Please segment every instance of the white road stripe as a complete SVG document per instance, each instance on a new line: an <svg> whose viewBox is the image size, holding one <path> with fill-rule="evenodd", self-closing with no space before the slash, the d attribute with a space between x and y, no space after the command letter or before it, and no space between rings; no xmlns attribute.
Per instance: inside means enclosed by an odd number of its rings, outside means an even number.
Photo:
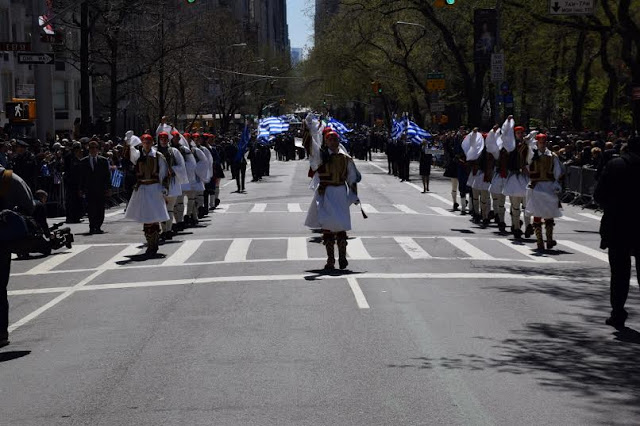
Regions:
<svg viewBox="0 0 640 426"><path fill-rule="evenodd" d="M308 260L307 237L292 237L287 239L287 260Z"/></svg>
<svg viewBox="0 0 640 426"><path fill-rule="evenodd" d="M356 278L352 277L348 277L347 280L356 300L359 309L369 309L370 307L360 287Z"/></svg>
<svg viewBox="0 0 640 426"><path fill-rule="evenodd" d="M361 204L362 207L366 213L379 213L379 212L376 208L369 204Z"/></svg>
<svg viewBox="0 0 640 426"><path fill-rule="evenodd" d="M77 288L76 291L89 291L157 287L179 285L197 285L236 282L302 281L310 276L302 274L295 275L238 276L214 277L204 277L193 279L183 279L159 281L129 282L91 285ZM390 273L364 273L357 275L357 279L381 279L385 280L394 279L439 280L514 280L514 282L545 280L565 280L570 277L559 275L534 275L503 273L400 273L396 274ZM9 296L45 293L65 292L73 288L65 287L57 288L21 290L8 291ZM345 279L340 275L327 275L316 278L320 280L328 280ZM580 280L598 282L608 282L608 278L587 277ZM430 284L434 281L424 281L425 284Z"/></svg>
<svg viewBox="0 0 640 426"><path fill-rule="evenodd" d="M386 173L388 173L388 170L386 170L382 167L372 162L368 162L364 164L367 164L377 168L378 169Z"/></svg>
<svg viewBox="0 0 640 426"><path fill-rule="evenodd" d="M566 216L561 216L563 217L556 218L556 220L570 222L580 222L579 220Z"/></svg>
<svg viewBox="0 0 640 426"><path fill-rule="evenodd" d="M359 238L355 238L348 241L347 250L347 255L350 259L359 260L369 260L373 259L364 246L362 240Z"/></svg>
<svg viewBox="0 0 640 426"><path fill-rule="evenodd" d="M431 193L428 194L428 195L435 199L436 199L448 205L452 206L453 204L453 200L447 199L437 194Z"/></svg>
<svg viewBox="0 0 640 426"><path fill-rule="evenodd" d="M10 333L11 332L33 320L46 311L59 303L93 280L98 276L104 272L104 270L97 270L74 286L66 290L61 294L52 300L16 322L7 328Z"/></svg>
<svg viewBox="0 0 640 426"><path fill-rule="evenodd" d="M214 211L214 212L219 213L227 213L229 209L230 205L228 204L219 204Z"/></svg>
<svg viewBox="0 0 640 426"><path fill-rule="evenodd" d="M297 213L302 213L303 211L299 203L288 203L288 212Z"/></svg>
<svg viewBox="0 0 640 426"><path fill-rule="evenodd" d="M233 180L231 180L223 185L222 186L223 188L233 183L236 183L235 179Z"/></svg>
<svg viewBox="0 0 640 426"><path fill-rule="evenodd" d="M394 204L393 206L402 212L409 214L419 214L418 212L412 209L405 205L398 204Z"/></svg>
<svg viewBox="0 0 640 426"><path fill-rule="evenodd" d="M131 244L122 250L117 254L97 268L95 269L101 270L116 269L118 266L116 262L129 260L125 256L133 256L141 252L137 244Z"/></svg>
<svg viewBox="0 0 640 426"><path fill-rule="evenodd" d="M608 255L606 252L602 252L571 241L565 240L559 240L558 243L563 245L569 248L587 255L608 263Z"/></svg>
<svg viewBox="0 0 640 426"><path fill-rule="evenodd" d="M267 208L267 204L260 203L256 203L252 209L251 209L250 213L260 213L265 212L266 208Z"/></svg>
<svg viewBox="0 0 640 426"><path fill-rule="evenodd" d="M124 214L124 209L122 209L117 211L105 214L105 217L108 218L116 216L122 214Z"/></svg>
<svg viewBox="0 0 640 426"><path fill-rule="evenodd" d="M232 263L246 261L247 254L252 240L251 238L239 238L233 240L225 256L225 262L229 262Z"/></svg>
<svg viewBox="0 0 640 426"><path fill-rule="evenodd" d="M413 259L430 259L433 257L427 253L413 238L409 237L395 237L394 239L407 254Z"/></svg>
<svg viewBox="0 0 640 426"><path fill-rule="evenodd" d="M437 213L442 216L449 217L457 217L459 216L448 211L443 208L435 207L429 207L429 208Z"/></svg>
<svg viewBox="0 0 640 426"><path fill-rule="evenodd" d="M493 240L501 243L525 256L531 260L538 263L558 263L555 259L543 256L536 256L532 254L532 250L529 246L514 244L510 241L505 239L495 239Z"/></svg>
<svg viewBox="0 0 640 426"><path fill-rule="evenodd" d="M464 238L460 237L444 237L444 239L454 246L468 255L474 260L494 260L494 257L486 253L467 242Z"/></svg>
<svg viewBox="0 0 640 426"><path fill-rule="evenodd" d="M418 186L419 185L414 184L410 182L403 182L406 184L416 189L421 192L423 191L423 188Z"/></svg>
<svg viewBox="0 0 640 426"><path fill-rule="evenodd" d="M45 273L51 270L70 259L76 255L86 250L92 246L89 245L75 245L65 253L57 254L59 255L52 256L43 262L37 265L25 273L25 275L33 275Z"/></svg>
<svg viewBox="0 0 640 426"><path fill-rule="evenodd" d="M187 240L181 245L175 253L165 260L162 264L163 266L180 265L186 263L191 256L199 249L203 242L202 240Z"/></svg>
<svg viewBox="0 0 640 426"><path fill-rule="evenodd" d="M588 213L577 213L580 215L584 217L599 221L601 221L602 217L594 214Z"/></svg>

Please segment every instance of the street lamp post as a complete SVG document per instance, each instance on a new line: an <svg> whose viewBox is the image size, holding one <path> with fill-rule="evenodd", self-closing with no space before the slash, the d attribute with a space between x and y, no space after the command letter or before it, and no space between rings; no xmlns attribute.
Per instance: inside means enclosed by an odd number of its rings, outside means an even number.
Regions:
<svg viewBox="0 0 640 426"><path fill-rule="evenodd" d="M44 65L33 65L34 69L35 94L37 110L36 125L36 137L43 143L48 143L47 134L51 134L52 138L55 133L55 125L52 92L53 68L49 63ZM32 48L34 52L39 53L43 51L45 45L40 41L40 26L39 17L45 5L43 0L32 0L31 39Z"/></svg>

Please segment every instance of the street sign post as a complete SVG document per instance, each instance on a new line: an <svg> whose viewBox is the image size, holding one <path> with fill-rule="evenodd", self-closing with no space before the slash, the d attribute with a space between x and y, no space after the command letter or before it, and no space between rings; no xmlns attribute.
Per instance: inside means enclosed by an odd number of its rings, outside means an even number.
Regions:
<svg viewBox="0 0 640 426"><path fill-rule="evenodd" d="M31 51L31 43L29 42L0 42L0 51L18 52L19 51Z"/></svg>
<svg viewBox="0 0 640 426"><path fill-rule="evenodd" d="M430 91L438 91L445 90L446 84L445 77L443 73L429 73L427 76L427 89Z"/></svg>
<svg viewBox="0 0 640 426"><path fill-rule="evenodd" d="M491 81L496 82L500 82L504 80L505 76L505 64L504 60L505 58L503 53L495 53L491 55Z"/></svg>
<svg viewBox="0 0 640 426"><path fill-rule="evenodd" d="M44 65L53 65L55 61L55 53L18 53L18 63L21 64Z"/></svg>
<svg viewBox="0 0 640 426"><path fill-rule="evenodd" d="M64 42L64 34L60 33L56 33L54 34L41 34L40 39L43 43L54 44L63 44Z"/></svg>
<svg viewBox="0 0 640 426"><path fill-rule="evenodd" d="M35 99L35 85L33 84L17 84L15 88L16 97L21 98Z"/></svg>
<svg viewBox="0 0 640 426"><path fill-rule="evenodd" d="M590 15L594 14L594 0L549 0L549 14L554 15Z"/></svg>

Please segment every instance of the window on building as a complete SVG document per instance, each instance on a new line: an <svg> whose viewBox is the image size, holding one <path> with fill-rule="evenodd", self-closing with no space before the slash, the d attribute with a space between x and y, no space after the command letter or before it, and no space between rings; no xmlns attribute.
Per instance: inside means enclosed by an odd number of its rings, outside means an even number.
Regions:
<svg viewBox="0 0 640 426"><path fill-rule="evenodd" d="M2 73L0 76L0 93L2 103L9 101L13 98L13 77L11 73Z"/></svg>
<svg viewBox="0 0 640 426"><path fill-rule="evenodd" d="M61 80L54 80L53 87L53 102L54 110L68 110L69 106L68 87L69 85L67 81Z"/></svg>

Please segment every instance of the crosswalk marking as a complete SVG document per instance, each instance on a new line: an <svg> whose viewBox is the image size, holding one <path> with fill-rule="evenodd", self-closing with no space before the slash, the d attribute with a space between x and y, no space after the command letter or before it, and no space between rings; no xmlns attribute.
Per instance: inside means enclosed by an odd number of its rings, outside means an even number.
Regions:
<svg viewBox="0 0 640 426"><path fill-rule="evenodd" d="M488 254L472 245L463 238L461 237L444 237L444 239L454 246L468 255L474 260L494 260L494 257Z"/></svg>
<svg viewBox="0 0 640 426"><path fill-rule="evenodd" d="M118 266L116 262L126 260L126 256L133 256L139 253L140 249L138 248L137 244L132 244L127 246L117 254L97 268L95 268L99 270L108 269L114 269Z"/></svg>
<svg viewBox="0 0 640 426"><path fill-rule="evenodd" d="M558 243L563 245L567 247L582 253L595 258L604 262L608 262L608 257L607 253L602 252L571 241L563 240L559 240Z"/></svg>
<svg viewBox="0 0 640 426"><path fill-rule="evenodd" d="M260 203L256 203L253 208L252 207L251 213L260 213L265 212L266 208L267 208L267 204Z"/></svg>
<svg viewBox="0 0 640 426"><path fill-rule="evenodd" d="M288 203L288 211L292 213L302 213L303 211L299 203Z"/></svg>
<svg viewBox="0 0 640 426"><path fill-rule="evenodd" d="M225 262L241 262L247 260L247 255L252 239L248 238L240 238L238 239L234 239L229 247L227 252L225 256Z"/></svg>
<svg viewBox="0 0 640 426"><path fill-rule="evenodd" d="M453 205L453 201L451 200L449 200L437 194L431 193L428 194L428 195L435 199L436 199L444 203L449 205Z"/></svg>
<svg viewBox="0 0 640 426"><path fill-rule="evenodd" d="M106 213L105 216L107 218L113 217L122 214L124 214L125 210L123 209L117 211L109 213Z"/></svg>
<svg viewBox="0 0 640 426"><path fill-rule="evenodd" d="M369 260L373 259L364 246L361 238L355 238L348 241L347 250L347 254L350 259L359 260Z"/></svg>
<svg viewBox="0 0 640 426"><path fill-rule="evenodd" d="M308 260L307 237L291 237L287 239L287 260Z"/></svg>
<svg viewBox="0 0 640 426"><path fill-rule="evenodd" d="M402 212L409 214L419 214L418 212L412 209L405 205L398 204L394 204L393 206Z"/></svg>
<svg viewBox="0 0 640 426"><path fill-rule="evenodd" d="M219 204L214 211L217 213L227 213L229 209L230 205L226 204Z"/></svg>
<svg viewBox="0 0 640 426"><path fill-rule="evenodd" d="M448 211L443 208L437 207L430 207L429 205L429 208L437 213L442 216L449 217L457 217L459 216Z"/></svg>
<svg viewBox="0 0 640 426"><path fill-rule="evenodd" d="M203 242L202 240L187 240L179 247L177 251L163 262L163 266L176 265L181 265L187 262L190 257L199 249Z"/></svg>
<svg viewBox="0 0 640 426"><path fill-rule="evenodd" d="M560 221L575 222L579 222L579 220L566 216L563 216L558 218L556 219Z"/></svg>
<svg viewBox="0 0 640 426"><path fill-rule="evenodd" d="M362 204L362 208L363 208L365 212L370 213L379 213L379 211L374 207L370 204Z"/></svg>
<svg viewBox="0 0 640 426"><path fill-rule="evenodd" d="M600 216L589 213L577 213L580 215L584 217L599 221L603 218Z"/></svg>
<svg viewBox="0 0 640 426"><path fill-rule="evenodd" d="M35 275L48 272L63 263L70 259L76 255L88 249L91 245L75 245L65 253L64 253L50 257L43 262L37 265L24 274L31 275Z"/></svg>
<svg viewBox="0 0 640 426"><path fill-rule="evenodd" d="M503 244L525 256L531 260L537 263L558 263L555 259L538 255L538 256L532 254L532 247L518 244L514 244L510 241L502 239L496 239L493 241L497 241Z"/></svg>
<svg viewBox="0 0 640 426"><path fill-rule="evenodd" d="M409 237L394 237L394 239L407 254L413 259L430 259L433 257L427 253L413 238Z"/></svg>

